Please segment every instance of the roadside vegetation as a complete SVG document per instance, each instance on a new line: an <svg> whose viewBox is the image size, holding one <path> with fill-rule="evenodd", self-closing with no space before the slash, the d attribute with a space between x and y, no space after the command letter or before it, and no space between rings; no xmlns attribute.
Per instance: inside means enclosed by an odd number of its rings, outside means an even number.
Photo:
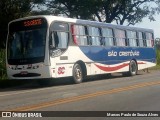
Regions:
<svg viewBox="0 0 160 120"><path fill-rule="evenodd" d="M157 59L157 64L156 68L159 69L160 69L160 45L157 45L156 53Z"/></svg>
<svg viewBox="0 0 160 120"><path fill-rule="evenodd" d="M0 80L4 80L7 79L6 70L5 57L5 49L0 49Z"/></svg>

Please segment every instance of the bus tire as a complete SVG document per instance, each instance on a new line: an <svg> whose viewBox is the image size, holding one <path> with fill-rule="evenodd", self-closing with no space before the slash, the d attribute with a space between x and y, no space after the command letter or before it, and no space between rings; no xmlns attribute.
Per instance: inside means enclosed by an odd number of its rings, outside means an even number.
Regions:
<svg viewBox="0 0 160 120"><path fill-rule="evenodd" d="M78 84L82 82L84 78L84 74L82 68L82 67L79 63L75 63L73 67L73 77L74 83Z"/></svg>
<svg viewBox="0 0 160 120"><path fill-rule="evenodd" d="M138 70L137 64L135 60L131 60L129 66L129 75L132 76L136 75Z"/></svg>

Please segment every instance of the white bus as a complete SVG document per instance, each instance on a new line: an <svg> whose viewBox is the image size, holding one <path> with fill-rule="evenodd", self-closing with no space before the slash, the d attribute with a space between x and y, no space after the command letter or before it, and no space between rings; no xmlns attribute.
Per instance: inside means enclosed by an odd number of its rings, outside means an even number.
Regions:
<svg viewBox="0 0 160 120"><path fill-rule="evenodd" d="M59 78L73 76L74 82L79 83L83 81L86 76L101 74L120 72L125 74L132 75L136 75L137 71L143 69L151 67L156 65L156 57L154 45L154 37L153 30L149 29L140 28L124 26L103 23L99 22L67 18L52 16L33 16L14 20L9 23L9 29L7 43L7 54L6 58L7 68L7 72L9 79L34 79L55 78Z"/></svg>

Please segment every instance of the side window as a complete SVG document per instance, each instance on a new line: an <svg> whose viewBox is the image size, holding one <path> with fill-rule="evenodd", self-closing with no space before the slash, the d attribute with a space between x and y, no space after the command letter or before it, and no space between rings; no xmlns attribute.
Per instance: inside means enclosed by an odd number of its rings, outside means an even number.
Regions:
<svg viewBox="0 0 160 120"><path fill-rule="evenodd" d="M89 41L91 45L96 46L100 46L101 44L100 39L101 41L100 29L96 27L90 27L92 26L88 27Z"/></svg>
<svg viewBox="0 0 160 120"><path fill-rule="evenodd" d="M68 37L69 37L67 32L54 32L54 34L55 46L58 48L67 48L68 41Z"/></svg>
<svg viewBox="0 0 160 120"><path fill-rule="evenodd" d="M146 39L146 35L147 34L143 33L143 43L144 47L147 47Z"/></svg>
<svg viewBox="0 0 160 120"><path fill-rule="evenodd" d="M143 33L142 32L138 32L139 45L140 47L144 47L143 38Z"/></svg>
<svg viewBox="0 0 160 120"><path fill-rule="evenodd" d="M137 40L136 32L134 31L127 31L127 36L129 44L129 46L134 47L136 47L138 45Z"/></svg>
<svg viewBox="0 0 160 120"><path fill-rule="evenodd" d="M113 30L109 28L102 28L102 37L104 38L104 42L105 46L114 46L113 32Z"/></svg>
<svg viewBox="0 0 160 120"><path fill-rule="evenodd" d="M67 23L56 22L52 25L51 29L51 33L52 43L54 46L54 47L59 48L67 48L68 43L69 39L69 27Z"/></svg>
<svg viewBox="0 0 160 120"><path fill-rule="evenodd" d="M146 33L146 41L147 47L152 47L153 45L153 37L152 33Z"/></svg>
<svg viewBox="0 0 160 120"><path fill-rule="evenodd" d="M75 44L80 45L88 45L87 37L86 32L86 27L81 25L72 25L72 33L73 39Z"/></svg>
<svg viewBox="0 0 160 120"><path fill-rule="evenodd" d="M126 40L125 31L123 30L116 29L115 31L115 35L117 46L126 46Z"/></svg>

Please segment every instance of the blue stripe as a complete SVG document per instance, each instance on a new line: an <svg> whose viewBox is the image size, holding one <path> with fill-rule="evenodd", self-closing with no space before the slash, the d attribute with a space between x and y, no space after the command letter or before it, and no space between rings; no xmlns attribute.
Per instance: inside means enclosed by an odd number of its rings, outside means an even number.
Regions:
<svg viewBox="0 0 160 120"><path fill-rule="evenodd" d="M81 51L90 59L95 62L101 63L104 64L111 65L121 63L126 61L130 61L132 59L140 60L144 61L151 62L155 63L156 61L156 56L155 49L153 48L139 48L123 47L108 47L92 46L80 46ZM131 55L127 56L119 56L119 52L123 52L121 51L126 51L130 52L131 51L135 52L135 51L139 52L139 56L133 56ZM108 56L108 52L113 52L111 51L117 52L117 56Z"/></svg>

